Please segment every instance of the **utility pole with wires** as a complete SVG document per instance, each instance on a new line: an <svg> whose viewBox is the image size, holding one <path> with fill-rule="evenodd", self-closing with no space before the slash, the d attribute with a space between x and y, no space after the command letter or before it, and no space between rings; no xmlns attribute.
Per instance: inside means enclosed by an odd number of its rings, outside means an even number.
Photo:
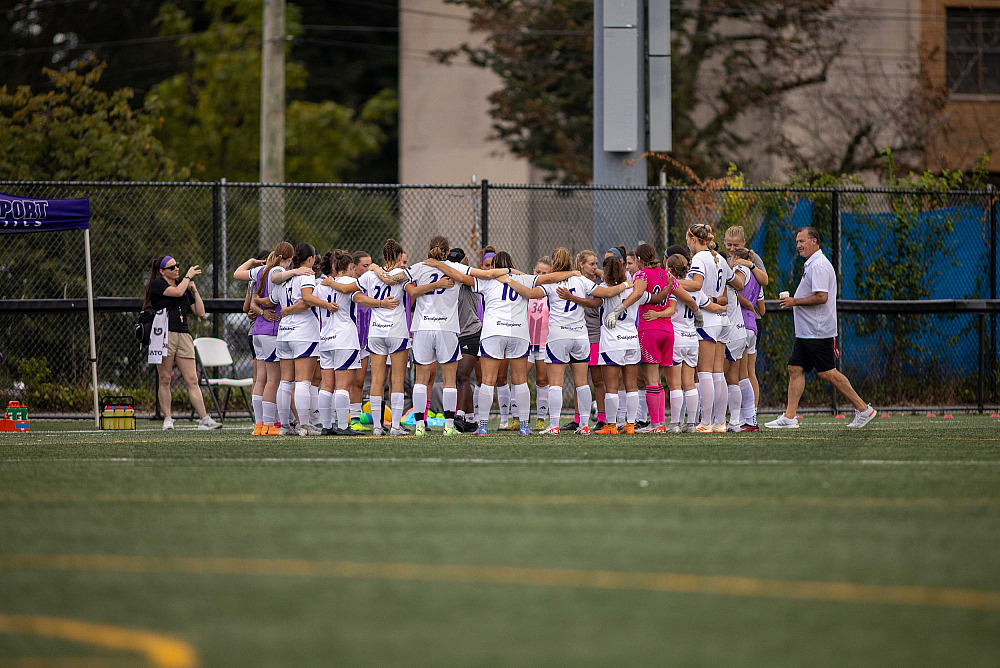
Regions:
<svg viewBox="0 0 1000 668"><path fill-rule="evenodd" d="M260 148L260 182L265 183L284 183L285 121L285 58L284 53L286 37L285 18L286 0L263 0L263 38L261 48L261 97ZM262 187L260 191L260 213L259 244L261 250L270 250L284 238L284 189L280 187Z"/></svg>

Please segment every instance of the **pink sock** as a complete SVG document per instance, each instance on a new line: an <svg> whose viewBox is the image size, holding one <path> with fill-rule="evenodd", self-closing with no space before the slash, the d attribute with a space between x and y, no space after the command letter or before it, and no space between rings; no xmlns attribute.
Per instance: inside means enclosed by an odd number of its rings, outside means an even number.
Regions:
<svg viewBox="0 0 1000 668"><path fill-rule="evenodd" d="M575 413L574 416L574 423L575 421L578 425L580 421L580 415L579 413Z"/></svg>
<svg viewBox="0 0 1000 668"><path fill-rule="evenodd" d="M663 424L665 415L665 406L663 389L661 385L647 385L646 390L646 398L650 421L651 425L656 425Z"/></svg>
<svg viewBox="0 0 1000 668"><path fill-rule="evenodd" d="M603 422L606 423L606 413L604 412L598 412L597 418L599 422Z"/></svg>

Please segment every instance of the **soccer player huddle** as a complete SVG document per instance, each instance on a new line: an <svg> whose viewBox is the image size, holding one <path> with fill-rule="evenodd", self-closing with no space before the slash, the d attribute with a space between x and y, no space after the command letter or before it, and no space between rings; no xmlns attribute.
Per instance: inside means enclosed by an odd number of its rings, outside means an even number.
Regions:
<svg viewBox="0 0 1000 668"><path fill-rule="evenodd" d="M661 257L649 243L629 251L619 245L602 254L584 250L574 258L564 247L537 261L531 274L517 270L510 253L488 246L474 259L441 236L431 238L425 259L409 266L403 247L391 238L384 243L379 265L366 253L337 250L320 255L312 245L279 243L265 260L249 259L236 270L234 278L249 282L245 310L253 321L255 435L383 435L383 399L388 381L392 437L411 434L402 424L407 367L414 364L412 399L415 435L425 435L430 393L440 370L445 437L467 432L487 435L495 398L499 400L501 429L532 435L529 374L535 372L535 429L543 434L719 433L757 430L756 408L759 394L755 373L758 317L763 314L763 290L768 276L759 258L746 248L743 228L735 225L725 232L725 253L717 246L711 225L695 224L686 231L686 246L670 246ZM567 366L575 388L576 415L569 425L560 426ZM363 386L370 371L370 427L363 422ZM597 423L590 427L591 408L596 398Z"/></svg>

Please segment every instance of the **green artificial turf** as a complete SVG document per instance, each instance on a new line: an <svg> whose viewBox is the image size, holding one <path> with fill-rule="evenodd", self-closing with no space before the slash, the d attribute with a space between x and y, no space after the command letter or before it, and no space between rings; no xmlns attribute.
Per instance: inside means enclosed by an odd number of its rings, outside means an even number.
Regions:
<svg viewBox="0 0 1000 668"><path fill-rule="evenodd" d="M972 415L946 420L898 415L853 432L829 416L814 416L799 430L726 435L548 437L252 438L243 425L218 432L162 431L142 421L137 432L94 432L84 423L33 422L31 434L0 434L0 665L52 657L100 657L154 666L140 656L98 645L2 631L4 615L38 615L159 633L188 643L204 666L452 665L988 666L1000 658L1000 421ZM940 589L962 590L944 603L924 596ZM822 584L817 590L782 587L800 582ZM893 601L894 586L915 600ZM847 583L839 599L827 583Z"/></svg>

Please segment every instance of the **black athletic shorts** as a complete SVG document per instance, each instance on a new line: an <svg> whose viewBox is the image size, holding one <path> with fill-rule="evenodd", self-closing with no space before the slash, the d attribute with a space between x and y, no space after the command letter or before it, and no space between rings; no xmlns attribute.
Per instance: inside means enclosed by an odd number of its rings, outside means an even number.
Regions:
<svg viewBox="0 0 1000 668"><path fill-rule="evenodd" d="M463 356L467 355L475 357L478 357L479 353L481 330L476 333L459 338L459 349Z"/></svg>
<svg viewBox="0 0 1000 668"><path fill-rule="evenodd" d="M788 365L802 367L807 374L814 369L820 373L836 368L836 355L835 338L811 339L796 338L791 355L788 361Z"/></svg>

